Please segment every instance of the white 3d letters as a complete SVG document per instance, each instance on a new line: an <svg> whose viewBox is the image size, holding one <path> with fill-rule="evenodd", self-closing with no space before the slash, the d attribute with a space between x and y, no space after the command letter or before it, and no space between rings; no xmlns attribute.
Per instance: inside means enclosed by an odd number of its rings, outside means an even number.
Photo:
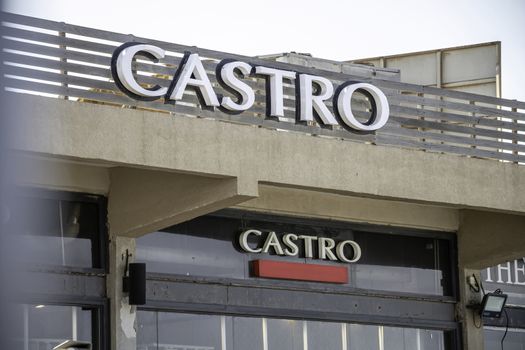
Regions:
<svg viewBox="0 0 525 350"><path fill-rule="evenodd" d="M262 75L266 80L266 105L268 117L285 117L285 101L284 79L295 82L297 105L296 118L298 122L313 122L315 114L318 118L318 122L324 125L337 125L363 132L372 132L381 128L388 122L390 112L387 96L373 84L349 81L340 85L334 98L334 86L332 81L324 77L263 66L253 66L248 63L236 60L225 59L217 65L217 81L222 87L235 95L236 99L229 96L223 96L220 102L208 75L198 54L187 54L176 72L169 88L157 86L146 88L137 81L133 73L133 61L136 55L141 54L155 61L165 58L165 51L157 46L135 43L125 43L113 53L111 71L114 79L120 89L131 98L142 100L153 100L163 97L167 101L183 101L187 87L194 87L203 99L202 103L209 107L223 107L218 113L237 113L247 111L255 105L256 97L254 89L242 79L260 79ZM354 115L351 104L352 95L357 91L366 94L372 105L372 116L368 122L361 122ZM295 250L295 244L289 236L287 240L288 245L285 254ZM328 100L332 102L332 106L327 105ZM327 249L326 256L331 256Z"/></svg>

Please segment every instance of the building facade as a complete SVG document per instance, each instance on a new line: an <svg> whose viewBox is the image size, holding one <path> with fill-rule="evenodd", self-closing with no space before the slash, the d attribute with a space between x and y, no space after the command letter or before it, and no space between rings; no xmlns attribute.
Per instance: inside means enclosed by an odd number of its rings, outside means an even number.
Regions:
<svg viewBox="0 0 525 350"><path fill-rule="evenodd" d="M4 14L4 95L8 101L10 176L14 185L5 220L19 260L13 259L17 270L13 337L18 349L52 349L56 346L101 349L346 349L484 349L483 321L472 305L481 302L482 292L473 290L471 280L481 281L481 269L524 256L525 194L525 118L523 102L400 82L399 70L311 60L305 64L279 59L247 57L11 14ZM145 263L144 299L142 303L139 274L130 263ZM125 56L135 48L137 55Z"/></svg>

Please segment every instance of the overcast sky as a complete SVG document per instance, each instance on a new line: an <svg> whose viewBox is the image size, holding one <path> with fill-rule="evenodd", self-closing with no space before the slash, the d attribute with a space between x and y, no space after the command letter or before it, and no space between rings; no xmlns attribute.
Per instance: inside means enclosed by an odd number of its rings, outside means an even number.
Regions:
<svg viewBox="0 0 525 350"><path fill-rule="evenodd" d="M318 57L336 60L346 60L502 40L502 71L503 97L525 101L525 0L434 0L360 1L328 0L262 0L258 1L236 0L207 1L145 0L103 0L76 1L72 0L6 0L5 10L22 14L178 43L251 56L289 51L306 52Z"/></svg>

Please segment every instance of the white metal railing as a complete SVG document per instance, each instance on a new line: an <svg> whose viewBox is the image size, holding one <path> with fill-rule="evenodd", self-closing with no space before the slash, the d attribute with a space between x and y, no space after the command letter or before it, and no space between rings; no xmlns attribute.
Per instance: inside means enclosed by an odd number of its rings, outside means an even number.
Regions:
<svg viewBox="0 0 525 350"><path fill-rule="evenodd" d="M4 17L2 32L3 89L13 93L34 94L54 98L66 99L77 102L102 104L124 108L144 109L176 114L205 117L281 130L288 130L373 144L409 148L433 152L448 153L515 163L525 163L525 102L385 80L359 77L301 66L192 47L51 21L6 13ZM166 57L158 63L138 60L133 65L140 83L167 86L178 66L184 53L188 51L199 54L217 92L221 94L229 94L218 85L214 70L221 59L231 58L265 66L319 75L330 79L335 86L349 80L358 80L372 83L384 91L389 99L391 115L388 124L373 134L354 133L338 127L322 128L315 123L300 125L295 123L295 87L289 83L284 86L285 117L278 120L265 118L265 93L257 94L256 103L250 110L238 115L226 114L218 110L202 109L196 95L190 92L185 93L183 101L172 104L161 101L136 101L121 93L113 81L110 69L112 52L123 42L143 42L159 46L167 51ZM256 90L265 92L264 79L254 77L246 81Z"/></svg>

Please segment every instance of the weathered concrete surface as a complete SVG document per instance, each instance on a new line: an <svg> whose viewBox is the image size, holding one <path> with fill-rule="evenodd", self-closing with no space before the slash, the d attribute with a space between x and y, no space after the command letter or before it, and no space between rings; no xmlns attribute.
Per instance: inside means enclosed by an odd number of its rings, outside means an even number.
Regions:
<svg viewBox="0 0 525 350"><path fill-rule="evenodd" d="M129 305L129 297L122 292L122 277L123 279L126 263L126 250L130 255L129 262L133 262L135 257L135 240L131 238L111 236L109 246L110 272L107 277L107 295L110 300L111 316L110 322L111 328L110 337L111 345L111 349L136 349L136 329L137 325L136 316L136 306Z"/></svg>
<svg viewBox="0 0 525 350"><path fill-rule="evenodd" d="M471 308L467 308L467 305L478 304L482 301L481 292L472 291L467 283L467 277L476 276L477 282L481 281L480 271L478 270L467 269L463 266L460 265L459 272L460 301L456 306L457 321L462 323L462 331L463 349L468 350L480 350L484 349L484 338L483 333L482 320L477 310Z"/></svg>
<svg viewBox="0 0 525 350"><path fill-rule="evenodd" d="M240 187L261 183L277 184L281 186L309 188L327 192L453 207L483 209L513 213L525 213L525 167L499 162L364 144L271 130L210 120L143 111L29 96L12 96L19 109L10 116L19 122L11 143L14 148L58 157L118 165L236 178Z"/></svg>
<svg viewBox="0 0 525 350"><path fill-rule="evenodd" d="M445 231L457 231L459 222L457 209L448 208L396 201L355 197L331 193L325 193L317 191L293 188L276 187L267 185L259 185L259 196L255 199L247 201L236 206L241 209L286 215L309 217L386 225Z"/></svg>
<svg viewBox="0 0 525 350"><path fill-rule="evenodd" d="M223 208L237 204L257 196L257 185L252 188L240 187L235 178L212 178L200 176L129 168L118 167L110 169L111 181L109 194L108 215L110 233L127 236L135 237L159 230Z"/></svg>
<svg viewBox="0 0 525 350"><path fill-rule="evenodd" d="M35 157L25 154L13 154L10 158L9 164L12 168L13 173L16 174L16 185L76 192L82 192L94 194L107 195L109 190L110 181L109 170L108 168L85 163L66 161L58 159L39 157Z"/></svg>
<svg viewBox="0 0 525 350"><path fill-rule="evenodd" d="M517 259L521 259L525 253L525 216L507 214L482 211L468 210L461 210L458 238L460 265L470 268L481 269Z"/></svg>

